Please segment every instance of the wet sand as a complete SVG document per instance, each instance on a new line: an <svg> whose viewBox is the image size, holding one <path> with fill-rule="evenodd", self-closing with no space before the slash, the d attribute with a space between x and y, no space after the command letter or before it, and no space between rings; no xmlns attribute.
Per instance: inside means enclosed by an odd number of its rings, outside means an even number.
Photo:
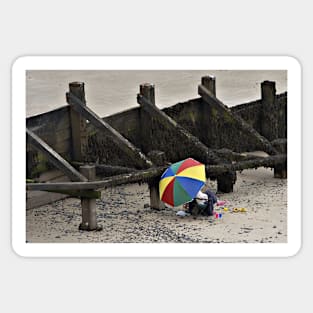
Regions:
<svg viewBox="0 0 313 313"><path fill-rule="evenodd" d="M81 221L80 199L70 198L48 205L26 211L26 218L27 228L26 238L28 242L65 242L72 243L77 242L138 243L144 242L221 243L261 243L265 242L282 243L287 242L287 180L275 179L271 169L260 168L256 170L247 170L237 174L237 181L234 187L234 193L218 194L219 199L227 200L228 212L220 211L223 215L221 219L200 216L195 219L191 216L183 217L176 216L176 212L182 208L167 208L161 211L152 210L149 206L149 190L146 184L139 185L135 184L122 186L105 190L102 194L102 198L97 201L97 217L99 225L103 226L103 230L89 232L79 231L78 227ZM208 185L214 192L216 189L216 182L208 181ZM247 212L233 212L233 208L246 208Z"/></svg>

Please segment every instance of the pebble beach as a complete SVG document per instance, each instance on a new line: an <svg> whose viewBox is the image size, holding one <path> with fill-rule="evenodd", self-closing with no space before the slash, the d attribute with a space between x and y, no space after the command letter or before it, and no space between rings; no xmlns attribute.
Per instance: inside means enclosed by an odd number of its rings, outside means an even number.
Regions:
<svg viewBox="0 0 313 313"><path fill-rule="evenodd" d="M97 200L97 222L104 229L100 231L80 231L78 228L81 221L81 211L80 200L76 198L69 198L47 205L32 209L26 210L26 240L30 243L57 243L61 242L70 243L80 242L127 243L263 243L287 243L287 180L274 178L272 169L258 168L237 173L237 181L234 187L234 192L225 194L217 194L219 199L228 201L223 207L216 208L216 212L222 214L221 218L202 216L195 217L191 216L180 217L175 214L183 207L171 208L167 207L163 210L158 211L149 207L149 190L146 184L132 184L106 189L102 193L102 198ZM216 182L208 180L207 186L216 193ZM241 207L246 212L240 212Z"/></svg>

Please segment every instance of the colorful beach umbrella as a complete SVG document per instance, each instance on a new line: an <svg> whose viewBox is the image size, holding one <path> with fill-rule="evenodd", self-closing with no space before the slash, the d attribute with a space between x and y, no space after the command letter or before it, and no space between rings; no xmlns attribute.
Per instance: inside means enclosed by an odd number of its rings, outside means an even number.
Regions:
<svg viewBox="0 0 313 313"><path fill-rule="evenodd" d="M161 177L159 185L160 199L165 203L173 207L178 206L191 201L202 187L205 183L206 179L205 174L205 165L191 158L172 164L169 168L168 167Z"/></svg>

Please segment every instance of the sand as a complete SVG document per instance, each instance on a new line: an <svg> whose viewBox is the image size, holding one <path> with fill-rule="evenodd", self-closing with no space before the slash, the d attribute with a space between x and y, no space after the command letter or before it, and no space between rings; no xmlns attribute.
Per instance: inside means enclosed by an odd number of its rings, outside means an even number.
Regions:
<svg viewBox="0 0 313 313"><path fill-rule="evenodd" d="M280 243L287 243L287 180L274 178L273 171L269 169L261 168L258 169L246 170L241 173L237 173L237 179L233 193L218 194L219 199L226 200L229 211L220 210L222 218L199 216L195 219L193 216L179 217L175 213L182 208L166 208L160 211L154 210L149 207L149 190L146 184L135 184L120 186L103 191L101 199L97 200L97 223L103 227L103 231L79 231L78 227L81 221L80 199L70 198L37 208L26 210L26 236L27 242L84 242L135 243L143 242L224 243L263 243L267 242ZM216 182L209 180L207 184L212 190L216 192ZM246 208L247 212L234 212L233 208Z"/></svg>

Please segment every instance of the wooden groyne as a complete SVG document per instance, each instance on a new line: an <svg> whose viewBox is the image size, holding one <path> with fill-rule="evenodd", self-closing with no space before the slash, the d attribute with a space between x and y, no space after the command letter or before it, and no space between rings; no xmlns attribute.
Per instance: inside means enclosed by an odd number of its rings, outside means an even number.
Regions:
<svg viewBox="0 0 313 313"><path fill-rule="evenodd" d="M138 107L103 118L91 110L86 101L84 83L76 82L69 84L69 90L66 95L67 105L55 110L26 119L27 152L27 178L34 181L26 186L28 192L48 191L51 196L44 202L42 196L28 198L27 203L28 208L37 206L58 199L64 194L81 198L82 206L82 218L81 229L90 230L97 229L95 199L101 196L101 189L127 183L142 182L148 183L150 190L150 207L162 208L158 195L158 184L160 176L169 164L189 157L193 157L206 165L207 176L218 181L218 191L231 192L236 181L236 171L263 166L274 168L274 177L287 178L287 93L276 95L275 82L264 81L261 85L261 99L229 108L216 97L216 84L215 77L205 76L198 87L199 98L189 100L161 110L156 106L154 85L149 83L140 85L137 97ZM243 153L257 150L266 152L269 156L265 158L252 157Z"/></svg>

